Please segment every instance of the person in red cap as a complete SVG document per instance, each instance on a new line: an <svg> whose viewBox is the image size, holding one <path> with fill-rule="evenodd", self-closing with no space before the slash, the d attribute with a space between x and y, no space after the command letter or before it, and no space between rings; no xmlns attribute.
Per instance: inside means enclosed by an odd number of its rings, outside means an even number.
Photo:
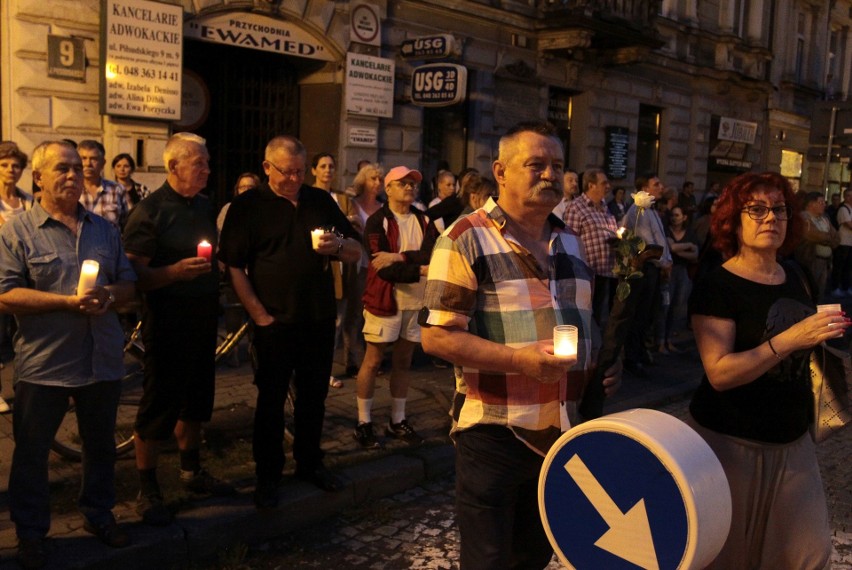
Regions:
<svg viewBox="0 0 852 570"><path fill-rule="evenodd" d="M385 175L385 188L388 198L387 203L368 218L365 226L364 239L371 256L363 302L365 322L363 330L366 343L366 353L357 377L357 400L358 422L354 431L354 439L365 449L381 447L373 431L371 415L376 376L387 345L393 343L392 368L390 378L390 388L392 399L391 417L385 431L386 436L402 440L415 447L424 441L406 421L405 408L409 379L409 371L414 348L420 341L420 328L417 322L418 311L422 305L425 277L432 249L437 233L427 217L412 205L417 195L418 185L422 180L421 172L397 165Z"/></svg>

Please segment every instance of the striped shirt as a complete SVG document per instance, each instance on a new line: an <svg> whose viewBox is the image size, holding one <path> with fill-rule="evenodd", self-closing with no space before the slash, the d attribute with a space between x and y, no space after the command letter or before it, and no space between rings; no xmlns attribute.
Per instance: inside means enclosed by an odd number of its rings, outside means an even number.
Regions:
<svg viewBox="0 0 852 570"><path fill-rule="evenodd" d="M584 247L587 261L596 275L608 277L615 277L613 270L615 263L615 252L608 240L616 238L617 227L615 218L609 211L605 203L601 201L597 204L588 198L588 194L583 194L569 203L565 217L566 225L572 230L579 235Z"/></svg>
<svg viewBox="0 0 852 570"><path fill-rule="evenodd" d="M582 247L577 237L552 215L547 219L552 227L549 243L547 268L541 268L534 256L519 244L506 229L506 216L492 198L484 207L459 220L439 238L431 258L424 304L425 323L434 326L456 327L488 340L516 348L552 338L553 326L560 324L573 324L579 328L578 361L561 382L548 383L520 374L463 367L461 376L457 375L457 391L467 394L452 431L457 432L482 424L506 426L522 441L543 456L561 434L570 427L564 402L568 399L568 386L584 382L590 364L592 272L583 259Z"/></svg>

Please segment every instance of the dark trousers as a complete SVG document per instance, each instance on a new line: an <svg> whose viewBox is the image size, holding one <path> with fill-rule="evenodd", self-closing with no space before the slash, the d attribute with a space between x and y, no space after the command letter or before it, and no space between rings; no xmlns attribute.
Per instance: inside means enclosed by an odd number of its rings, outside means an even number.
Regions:
<svg viewBox="0 0 852 570"><path fill-rule="evenodd" d="M612 309L616 288L618 284L617 278L595 275L593 297L592 303L593 307L593 317L598 325L601 326L603 317Z"/></svg>
<svg viewBox="0 0 852 570"><path fill-rule="evenodd" d="M82 483L77 506L86 519L96 525L101 525L114 519L111 511L115 503L114 472L116 454L114 436L116 411L121 391L121 381L98 382L77 388L46 386L20 381L15 384L15 403L13 415L13 430L15 442L9 482L9 500L11 519L15 522L19 538L42 538L48 533L50 522L48 459L51 443L68 408L70 397L75 402L79 433L82 440Z"/></svg>
<svg viewBox="0 0 852 570"><path fill-rule="evenodd" d="M840 290L845 291L850 288L850 266L852 266L852 247L848 246L840 245L833 251L833 266L831 278L831 288Z"/></svg>
<svg viewBox="0 0 852 570"><path fill-rule="evenodd" d="M538 480L543 458L532 451L507 428L499 426L480 426L457 433L456 458L456 510L461 539L460 568L466 570L539 569L547 566L553 553L540 519L537 496Z"/></svg>
<svg viewBox="0 0 852 570"><path fill-rule="evenodd" d="M655 316L661 304L660 279L660 268L650 263L646 263L643 268L643 278L629 280L631 287L630 297L637 296L638 302L634 319L625 343L625 359L640 363L644 349L644 338L653 324Z"/></svg>
<svg viewBox="0 0 852 570"><path fill-rule="evenodd" d="M323 455L320 444L332 363L335 328L334 318L323 321L294 324L275 323L266 327L255 327L254 346L257 358L255 381L258 392L253 435L253 452L258 480L269 481L280 480L285 461L283 446L284 432L284 404L292 375L295 383L296 399L294 403L294 435L293 454L299 470L312 470L321 462Z"/></svg>

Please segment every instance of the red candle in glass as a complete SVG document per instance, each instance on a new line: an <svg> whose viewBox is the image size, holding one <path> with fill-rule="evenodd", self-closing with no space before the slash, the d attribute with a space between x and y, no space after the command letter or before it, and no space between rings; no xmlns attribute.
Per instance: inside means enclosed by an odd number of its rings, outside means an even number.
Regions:
<svg viewBox="0 0 852 570"><path fill-rule="evenodd" d="M212 245L205 240L198 244L197 249L197 256L205 258L207 262L212 262Z"/></svg>

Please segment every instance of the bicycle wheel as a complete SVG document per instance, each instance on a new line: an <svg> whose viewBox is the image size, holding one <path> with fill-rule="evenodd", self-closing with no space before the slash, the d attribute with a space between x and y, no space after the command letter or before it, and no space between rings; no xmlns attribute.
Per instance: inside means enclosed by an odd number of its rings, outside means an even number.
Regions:
<svg viewBox="0 0 852 570"><path fill-rule="evenodd" d="M132 336L125 349L125 360L126 374L122 380L122 391L117 409L115 432L116 452L119 457L133 450L133 439L135 419L143 391L143 364L140 358L145 348ZM69 407L51 446L52 450L65 459L78 462L82 456L82 441L79 435L77 419L74 403L70 402Z"/></svg>

